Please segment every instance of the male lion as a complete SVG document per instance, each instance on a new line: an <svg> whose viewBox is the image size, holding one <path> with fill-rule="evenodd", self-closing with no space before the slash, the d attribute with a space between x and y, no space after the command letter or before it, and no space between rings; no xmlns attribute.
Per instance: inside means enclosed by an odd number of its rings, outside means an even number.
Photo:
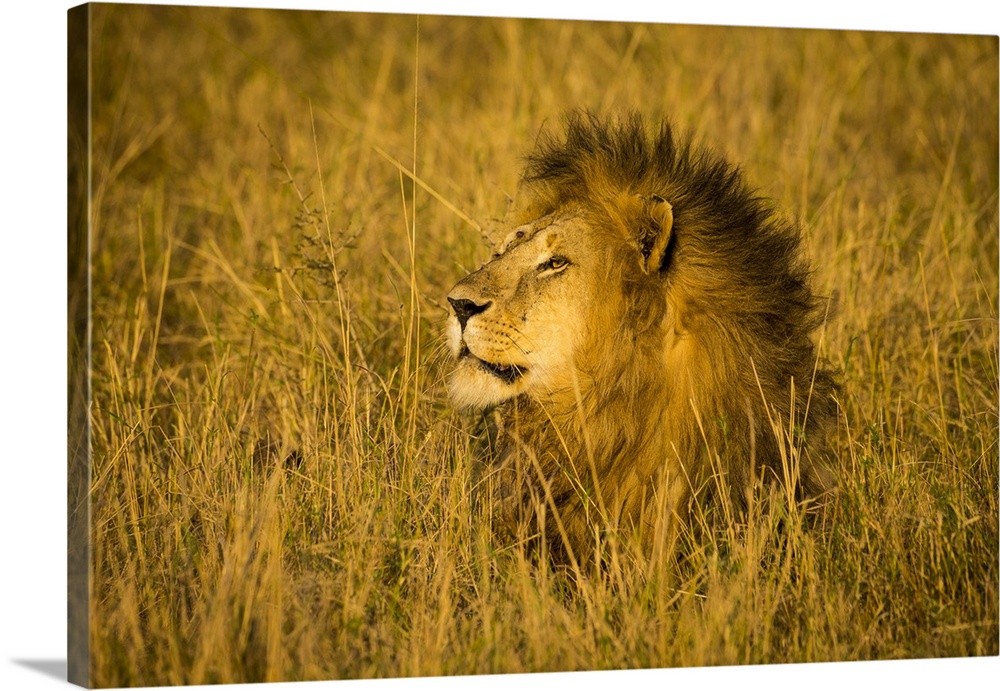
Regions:
<svg viewBox="0 0 1000 691"><path fill-rule="evenodd" d="M564 138L544 137L528 160L522 183L530 198L487 264L460 281L450 293L449 342L457 364L448 387L459 406L499 411L502 422L497 459L503 518L513 526L526 526L574 563L597 558L609 539L633 545L653 556L671 553L689 504L703 489L724 490L737 505L744 505L755 476L779 480L804 499L830 491L836 483L820 459L824 429L835 416L833 372L819 360L811 334L823 322L825 309L808 285L808 268L799 256L799 234L750 190L738 171L713 154L676 139L666 123L651 137L637 115L616 123L579 113L569 117Z"/></svg>

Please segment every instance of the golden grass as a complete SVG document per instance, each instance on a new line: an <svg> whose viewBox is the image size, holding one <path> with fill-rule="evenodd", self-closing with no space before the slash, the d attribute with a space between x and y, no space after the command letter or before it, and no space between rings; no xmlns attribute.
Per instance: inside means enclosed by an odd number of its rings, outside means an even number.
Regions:
<svg viewBox="0 0 1000 691"><path fill-rule="evenodd" d="M93 400L91 670L96 685L141 685L998 654L997 47L996 38L421 17L212 9L96 6L93 17ZM844 370L843 414L835 441L842 489L823 526L813 526L779 494L767 494L740 520L712 506L696 516L679 573L639 564L578 578L540 563L490 533L489 483L475 462L474 424L450 409L441 380L447 370L441 335L448 287L488 254L478 227L490 228L515 191L520 158L542 126L572 106L664 116L740 161L752 182L802 223L821 292L838 296L839 312L823 333L824 352Z"/></svg>

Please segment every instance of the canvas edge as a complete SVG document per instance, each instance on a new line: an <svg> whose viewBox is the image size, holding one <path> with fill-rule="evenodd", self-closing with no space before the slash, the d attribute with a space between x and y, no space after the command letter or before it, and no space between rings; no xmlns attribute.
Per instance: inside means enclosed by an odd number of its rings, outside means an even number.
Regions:
<svg viewBox="0 0 1000 691"><path fill-rule="evenodd" d="M67 72L68 76L67 111L67 370L68 374L67 417L67 682L88 688L90 683L89 624L91 542L90 537L90 431L89 418L90 396L90 338L91 332L89 238L90 136L90 5L80 5L67 11Z"/></svg>

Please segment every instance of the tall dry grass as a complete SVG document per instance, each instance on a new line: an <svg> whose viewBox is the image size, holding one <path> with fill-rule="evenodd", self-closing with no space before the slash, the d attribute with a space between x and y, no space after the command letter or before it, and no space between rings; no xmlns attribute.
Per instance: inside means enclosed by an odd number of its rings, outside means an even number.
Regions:
<svg viewBox="0 0 1000 691"><path fill-rule="evenodd" d="M99 5L93 8L92 280L93 306L91 674L95 685L139 685L998 654L997 49L996 38L883 34ZM577 578L492 535L489 487L476 460L476 425L450 409L441 381L448 369L441 338L447 289L488 254L476 224L492 229L515 191L520 159L540 128L571 106L663 116L742 163L750 180L802 224L820 292L838 296L839 312L822 333L823 350L844 372L842 415L834 442L842 489L823 526L812 525L780 495L763 491L747 516L735 520L713 505L695 516L679 571L642 563Z"/></svg>

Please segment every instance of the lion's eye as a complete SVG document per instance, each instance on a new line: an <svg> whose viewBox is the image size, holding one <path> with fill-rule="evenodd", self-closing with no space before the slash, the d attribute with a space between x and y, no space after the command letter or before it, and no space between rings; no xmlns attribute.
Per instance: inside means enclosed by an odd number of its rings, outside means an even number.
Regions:
<svg viewBox="0 0 1000 691"><path fill-rule="evenodd" d="M539 266L539 271L557 271L563 269L570 264L569 260L564 257L558 256L554 256Z"/></svg>

